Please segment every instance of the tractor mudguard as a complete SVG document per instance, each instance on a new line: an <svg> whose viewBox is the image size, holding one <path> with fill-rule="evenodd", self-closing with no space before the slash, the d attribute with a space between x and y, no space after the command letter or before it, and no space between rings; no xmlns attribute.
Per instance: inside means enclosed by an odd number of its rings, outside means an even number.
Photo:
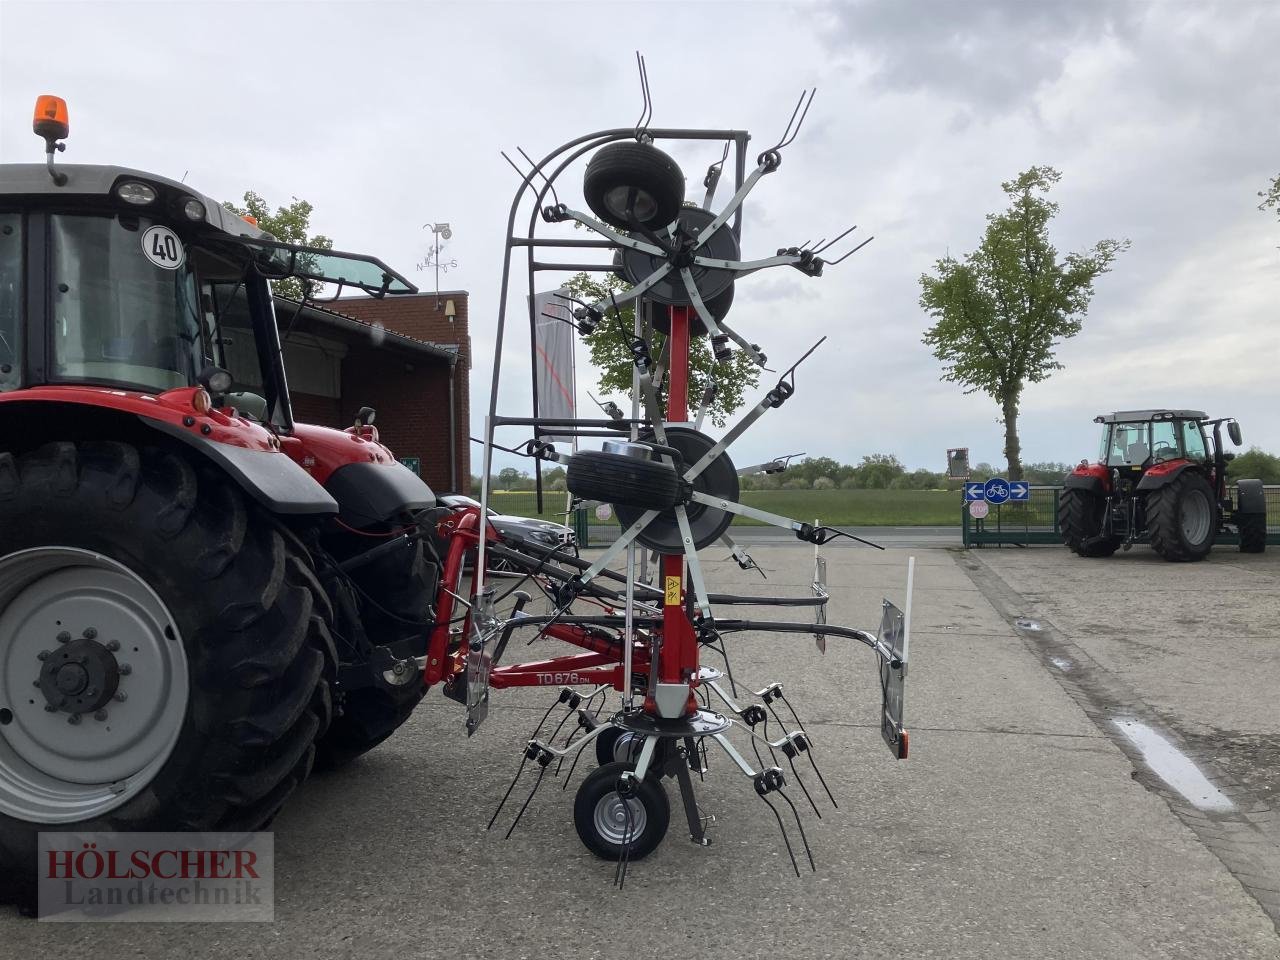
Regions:
<svg viewBox="0 0 1280 960"><path fill-rule="evenodd" d="M1193 469L1194 465L1191 461L1184 459L1177 459L1156 464L1145 471L1136 488L1139 492L1147 492L1161 488L1167 485L1189 469Z"/></svg>
<svg viewBox="0 0 1280 960"><path fill-rule="evenodd" d="M338 502L315 479L283 453L273 450L257 450L209 440L175 424L143 417L139 417L147 426L174 438L193 448L223 469L234 482L270 512L283 515L333 514L339 511Z"/></svg>
<svg viewBox="0 0 1280 960"><path fill-rule="evenodd" d="M389 520L406 511L436 506L436 497L430 487L408 468L396 461L379 463L371 462L349 463L334 470L326 482L326 489L338 503L340 520L350 525L361 527Z"/></svg>
<svg viewBox="0 0 1280 960"><path fill-rule="evenodd" d="M1106 486L1102 478L1096 475L1075 472L1067 475L1064 479L1064 489L1082 489L1100 497L1106 495Z"/></svg>
<svg viewBox="0 0 1280 960"><path fill-rule="evenodd" d="M1266 503L1263 482L1258 479L1245 479L1237 482L1237 503L1236 514L1266 514Z"/></svg>

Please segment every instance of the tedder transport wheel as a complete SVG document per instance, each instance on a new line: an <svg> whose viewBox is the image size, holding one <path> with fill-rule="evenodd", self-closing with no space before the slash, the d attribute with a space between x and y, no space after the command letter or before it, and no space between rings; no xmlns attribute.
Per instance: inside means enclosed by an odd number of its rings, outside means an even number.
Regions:
<svg viewBox="0 0 1280 960"><path fill-rule="evenodd" d="M566 481L568 489L579 498L633 506L646 510L650 509L663 510L673 506L679 501L679 478L671 465L655 459L648 459L650 451L641 445L617 444L631 448L636 455L599 451L584 451L572 455L567 466Z"/></svg>
<svg viewBox="0 0 1280 960"><path fill-rule="evenodd" d="M1240 551L1246 553L1260 553L1265 552L1267 532L1267 517L1264 513L1244 514L1236 513L1235 520L1239 535L1239 543Z"/></svg>
<svg viewBox="0 0 1280 960"><path fill-rule="evenodd" d="M1147 495L1146 508L1147 525L1151 544L1154 550L1168 561L1199 561L1209 553L1213 543L1218 520L1213 491L1206 479L1194 470L1185 470L1165 486L1152 491Z"/></svg>
<svg viewBox="0 0 1280 960"><path fill-rule="evenodd" d="M624 798L619 792L621 773L635 769L632 763L614 762L599 767L585 778L576 795L574 809L575 827L584 845L595 855L607 860L621 860L625 842L628 847L628 860L639 860L650 854L664 837L670 823L670 805L665 789L656 775L650 775L634 786L632 795Z"/></svg>
<svg viewBox="0 0 1280 960"><path fill-rule="evenodd" d="M56 442L19 456L0 452L0 896L31 902L39 831L126 831L253 830L265 825L311 768L315 738L330 722L329 680L334 666L328 600L319 593L306 556L218 472L164 449L143 451L119 442Z"/></svg>
<svg viewBox="0 0 1280 960"><path fill-rule="evenodd" d="M625 230L632 229L636 224L655 230L671 225L680 213L685 191L685 178L674 159L650 144L626 141L605 145L593 155L585 170L583 192L589 208L604 222Z"/></svg>
<svg viewBox="0 0 1280 960"><path fill-rule="evenodd" d="M1105 536L1101 534L1107 502L1102 498L1085 490L1068 488L1061 491L1058 504L1059 527L1064 541L1071 551L1086 557L1107 557L1112 555L1121 544L1122 538L1113 535Z"/></svg>

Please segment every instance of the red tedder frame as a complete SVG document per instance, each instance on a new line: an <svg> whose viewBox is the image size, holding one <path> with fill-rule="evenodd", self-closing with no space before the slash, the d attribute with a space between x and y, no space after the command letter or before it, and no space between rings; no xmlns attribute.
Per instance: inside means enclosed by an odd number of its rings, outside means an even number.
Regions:
<svg viewBox="0 0 1280 960"><path fill-rule="evenodd" d="M543 628L543 635L581 648L588 652L493 668L488 682L492 688L610 684L620 692L626 692L623 661L623 640L581 626L552 623ZM479 545L479 510L471 508L447 516L436 529L448 542L435 625L429 637L425 674L427 686L465 676L467 641L471 635L471 610L461 619L463 642L450 652L451 629L467 556ZM662 625L653 632L659 633L657 682L689 685L686 715L697 711L696 689L699 675L699 646L686 603L684 554L661 555L663 602ZM688 420L690 306L670 306L670 356L667 422L680 423ZM633 677L650 675L650 644L633 640ZM658 718L657 706L651 694L645 698L644 712ZM492 527L486 525L488 540L499 539Z"/></svg>

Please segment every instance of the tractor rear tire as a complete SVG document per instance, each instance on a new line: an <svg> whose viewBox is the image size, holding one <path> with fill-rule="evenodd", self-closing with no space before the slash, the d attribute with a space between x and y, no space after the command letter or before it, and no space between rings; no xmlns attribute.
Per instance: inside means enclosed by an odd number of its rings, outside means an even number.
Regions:
<svg viewBox="0 0 1280 960"><path fill-rule="evenodd" d="M1101 533L1105 517L1106 501L1097 495L1078 488L1069 488L1061 491L1058 504L1058 516L1059 526L1064 542L1072 552L1085 557L1108 557L1115 553L1123 539L1117 535L1105 536Z"/></svg>
<svg viewBox="0 0 1280 960"><path fill-rule="evenodd" d="M329 628L332 612L304 552L219 471L170 450L137 448L122 442L54 442L19 456L0 452L0 719L0 895L31 905L40 831L249 831L263 828L312 769L315 739L329 725L335 653ZM100 679L59 705L59 690L77 686L77 663ZM43 676L55 662L57 677Z"/></svg>
<svg viewBox="0 0 1280 960"><path fill-rule="evenodd" d="M1165 559L1174 562L1193 562L1203 559L1211 550L1218 525L1218 512L1212 487L1200 473L1188 468L1164 486L1147 493L1146 508L1147 526L1151 547Z"/></svg>
<svg viewBox="0 0 1280 960"><path fill-rule="evenodd" d="M568 490L578 497L618 505L634 506L646 510L665 510L679 503L680 482L673 466L662 461L645 459L601 451L584 451L571 456L567 466L566 481Z"/></svg>
<svg viewBox="0 0 1280 960"><path fill-rule="evenodd" d="M383 743L405 723L423 698L427 690L422 673L417 670L406 684L388 688L368 687L347 693L326 735L317 742L315 767L320 771L334 770L349 763Z"/></svg>
<svg viewBox="0 0 1280 960"><path fill-rule="evenodd" d="M1263 513L1242 514L1236 513L1235 520L1238 531L1240 553L1261 553L1265 551L1267 534L1267 515Z"/></svg>

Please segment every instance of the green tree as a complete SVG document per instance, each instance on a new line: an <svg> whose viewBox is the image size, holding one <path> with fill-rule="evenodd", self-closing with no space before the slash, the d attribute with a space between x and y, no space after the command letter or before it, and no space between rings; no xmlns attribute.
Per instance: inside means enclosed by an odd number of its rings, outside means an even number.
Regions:
<svg viewBox="0 0 1280 960"><path fill-rule="evenodd" d="M509 491L521 481L524 475L521 471L514 467L508 467L502 469L497 476L497 483L505 490Z"/></svg>
<svg viewBox="0 0 1280 960"><path fill-rule="evenodd" d="M245 192L243 199L244 205L238 206L226 200L222 206L240 216L249 216L255 219L259 228L270 234L277 241L322 249L332 249L334 241L323 235L308 235L313 207L309 202L293 197L289 206L279 206L273 214L265 199L252 190ZM271 282L273 291L277 295L298 299L313 296L318 283L295 277Z"/></svg>
<svg viewBox="0 0 1280 960"><path fill-rule="evenodd" d="M691 414L697 410L706 387L713 382L718 390L708 410L708 417L717 426L724 427L728 417L743 405L745 392L758 386L759 370L744 352L735 350L728 362L717 364L704 338L695 338L690 348L689 403ZM633 360L629 345L634 323L634 306L630 303L619 308L620 325L611 308L607 310L605 319L588 339L591 363L599 372L598 389L604 395L631 395ZM612 274L604 275L604 281L580 272L564 285L575 297L591 304L608 298L609 293L626 289L626 284ZM656 362L661 352L665 336L655 331L649 347Z"/></svg>
<svg viewBox="0 0 1280 960"><path fill-rule="evenodd" d="M1271 182L1267 190L1258 192L1258 195L1262 201L1258 206L1259 210L1274 209L1280 217L1280 173Z"/></svg>
<svg viewBox="0 0 1280 960"><path fill-rule="evenodd" d="M1068 254L1060 261L1047 230L1059 207L1046 196L1061 175L1051 167L1035 166L1001 185L1011 203L1004 212L988 215L986 231L978 248L959 261L949 255L937 261L934 275L922 275L920 305L935 321L922 338L945 367L942 379L967 385L967 392L984 391L1000 405L1005 432L1005 449L1009 479L1023 479L1017 424L1020 400L1026 383L1040 383L1061 366L1054 358L1055 346L1079 332L1094 292L1094 279L1109 271L1117 255L1129 246L1129 241L1104 239L1082 252Z"/></svg>
<svg viewBox="0 0 1280 960"><path fill-rule="evenodd" d="M1260 479L1266 484L1280 484L1280 457L1265 452L1256 446L1250 448L1247 452L1239 454L1228 464L1227 473L1230 481L1245 479Z"/></svg>
<svg viewBox="0 0 1280 960"><path fill-rule="evenodd" d="M857 471L858 485L865 488L880 489L888 489L895 479L904 475L906 469L894 455L878 454L864 455Z"/></svg>

